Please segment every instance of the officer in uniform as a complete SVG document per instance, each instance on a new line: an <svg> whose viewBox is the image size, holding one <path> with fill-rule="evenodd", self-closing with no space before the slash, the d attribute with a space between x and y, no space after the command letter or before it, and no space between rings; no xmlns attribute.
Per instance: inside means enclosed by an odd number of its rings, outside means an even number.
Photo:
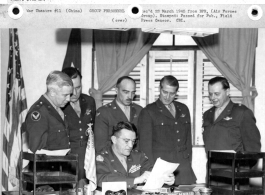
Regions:
<svg viewBox="0 0 265 195"><path fill-rule="evenodd" d="M88 134L87 130L90 124L94 125L96 109L95 102L94 98L89 96L82 93L82 84L81 82L82 76L78 69L71 67L69 67L62 70L62 72L66 73L72 80L73 84L73 93L71 96L70 104L69 102L63 109L64 114L67 121L69 125L70 139L70 143L71 153L78 154L79 160L79 170L78 172L79 188L83 188L84 185L88 183L85 172L84 167L84 161L86 150L88 138Z"/></svg>
<svg viewBox="0 0 265 195"><path fill-rule="evenodd" d="M27 114L25 122L23 125L26 131L28 136L29 148L34 153L38 150L45 149L50 150L54 150L65 149L69 148L69 134L67 121L64 119L64 115L61 109L63 107L70 101L70 96L73 89L73 85L72 81L66 74L59 71L52 71L48 76L46 82L47 88L47 92L39 98L37 102L32 105Z"/></svg>
<svg viewBox="0 0 265 195"><path fill-rule="evenodd" d="M145 154L137 150L133 150L133 146L136 141L136 129L135 125L129 122L120 122L115 126L113 128L113 135L111 136L112 144L111 146L106 147L99 152L96 157L96 169L98 184L98 186L102 187L102 182L126 181L128 189L133 188L138 184L144 183L148 178L152 167L147 158ZM164 180L166 184L171 185L174 183L174 178L173 174L169 174L164 176Z"/></svg>
<svg viewBox="0 0 265 195"><path fill-rule="evenodd" d="M137 125L139 114L142 108L142 107L138 105L133 103L132 101L135 95L136 90L136 86L135 82L132 78L127 76L122 76L124 77L119 78L116 85L116 89L117 97L110 103L104 106L100 107L97 111L96 116L94 134L95 132L95 148L97 152L106 146L112 144L110 139L112 135L112 130L114 125L121 121L128 121L133 123Z"/></svg>
<svg viewBox="0 0 265 195"><path fill-rule="evenodd" d="M242 152L246 151L253 152L260 152L261 146L260 138L260 133L256 125L256 120L254 116L252 111L245 106L241 104L236 104L231 101L229 97L230 91L230 86L226 78L222 77L215 77L210 80L208 84L209 98L214 106L204 113L203 118L203 127L204 129L203 134L203 138L205 145L205 149L206 153L211 150L233 150L237 152ZM230 160L211 160L211 168L231 168L231 164ZM211 177L211 184L218 185L222 185L231 184L231 180L226 178L220 177ZM240 166L245 168L249 168L256 164L257 160L249 160L247 161L240 161ZM248 179L240 180L241 185L248 185L249 182Z"/></svg>
<svg viewBox="0 0 265 195"><path fill-rule="evenodd" d="M158 157L169 162L178 163L180 164L175 173L175 185L184 184L192 184L196 182L196 177L191 167L192 155L191 132L191 123L189 110L187 106L174 100L179 87L178 81L174 76L169 75L162 78L160 82L160 95L157 101L148 105L141 111L138 122L139 138L140 142L139 146L141 151L144 151L153 165Z"/></svg>
<svg viewBox="0 0 265 195"><path fill-rule="evenodd" d="M256 120L254 116L252 111L245 106L241 104L236 104L231 101L229 97L230 89L229 83L226 78L220 77L215 77L210 80L208 86L209 93L209 97L212 102L214 106L210 109L204 113L203 118L204 123L203 124L204 129L203 133L203 137L205 146L206 153L210 150L233 150L237 152L242 151L259 152L261 148L260 137L260 133L256 125Z"/></svg>
<svg viewBox="0 0 265 195"><path fill-rule="evenodd" d="M28 112L24 123L22 127L27 132L29 148L34 154L38 150L44 149L49 150L53 150L68 149L70 144L69 140L69 136L68 125L61 108L65 106L70 100L70 96L72 93L73 87L73 83L69 76L59 71L52 71L48 76L46 81L47 89L46 93L39 98L31 107ZM54 189L48 185L40 186L36 189L37 192L54 191ZM58 164L51 164L51 167L47 167L47 163L43 164L39 162L38 170L54 169L52 168ZM32 169L32 163L29 164L29 169Z"/></svg>

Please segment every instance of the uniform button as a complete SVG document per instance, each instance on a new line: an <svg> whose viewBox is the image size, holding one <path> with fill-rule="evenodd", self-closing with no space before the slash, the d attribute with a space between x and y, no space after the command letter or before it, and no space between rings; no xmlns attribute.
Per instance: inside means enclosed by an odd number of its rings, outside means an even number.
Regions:
<svg viewBox="0 0 265 195"><path fill-rule="evenodd" d="M78 122L81 123L81 121Z"/></svg>
<svg viewBox="0 0 265 195"><path fill-rule="evenodd" d="M82 128L80 128L80 131L82 131Z"/></svg>
<svg viewBox="0 0 265 195"><path fill-rule="evenodd" d="M60 132L60 130L57 131Z"/></svg>
<svg viewBox="0 0 265 195"><path fill-rule="evenodd" d="M163 125L163 123L160 124Z"/></svg>
<svg viewBox="0 0 265 195"><path fill-rule="evenodd" d="M178 139L178 143L180 140L181 139Z"/></svg>
<svg viewBox="0 0 265 195"><path fill-rule="evenodd" d="M178 129L176 132L179 133Z"/></svg>
<svg viewBox="0 0 265 195"><path fill-rule="evenodd" d="M69 144L70 146L70 141Z"/></svg>
<svg viewBox="0 0 265 195"><path fill-rule="evenodd" d="M81 140L83 137L84 136L81 136Z"/></svg>
<svg viewBox="0 0 265 195"><path fill-rule="evenodd" d="M39 103L42 104L42 102Z"/></svg>
<svg viewBox="0 0 265 195"><path fill-rule="evenodd" d="M177 122L174 123L177 124Z"/></svg>
<svg viewBox="0 0 265 195"><path fill-rule="evenodd" d="M69 138L69 135L68 136Z"/></svg>

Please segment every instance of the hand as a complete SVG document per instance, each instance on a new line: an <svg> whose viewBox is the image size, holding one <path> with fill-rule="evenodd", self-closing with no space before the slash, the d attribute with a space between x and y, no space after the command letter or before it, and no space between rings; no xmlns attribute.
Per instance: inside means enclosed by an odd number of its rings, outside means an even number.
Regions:
<svg viewBox="0 0 265 195"><path fill-rule="evenodd" d="M150 172L149 171L145 171L142 175L136 178L135 177L134 184L138 184L146 182L146 181L149 177L150 176Z"/></svg>
<svg viewBox="0 0 265 195"><path fill-rule="evenodd" d="M175 181L175 177L173 173L169 173L171 174L165 174L164 177L164 183L168 185L173 185Z"/></svg>

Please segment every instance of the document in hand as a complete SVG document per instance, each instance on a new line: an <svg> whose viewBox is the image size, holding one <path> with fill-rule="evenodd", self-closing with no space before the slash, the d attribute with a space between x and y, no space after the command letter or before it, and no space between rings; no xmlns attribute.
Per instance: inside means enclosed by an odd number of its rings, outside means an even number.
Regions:
<svg viewBox="0 0 265 195"><path fill-rule="evenodd" d="M142 190L149 191L159 191L159 187L160 188L163 186L164 182L164 175L167 174L173 173L177 168L180 165L177 163L170 163L161 159L162 158L158 158L147 181L143 187Z"/></svg>

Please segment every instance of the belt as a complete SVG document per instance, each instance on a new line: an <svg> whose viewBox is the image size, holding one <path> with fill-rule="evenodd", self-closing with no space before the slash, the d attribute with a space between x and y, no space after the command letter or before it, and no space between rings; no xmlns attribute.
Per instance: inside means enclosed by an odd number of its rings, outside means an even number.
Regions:
<svg viewBox="0 0 265 195"><path fill-rule="evenodd" d="M175 149L179 152L182 152L186 150L187 148L187 146L185 145L181 145L183 146L177 146L177 149Z"/></svg>
<svg viewBox="0 0 265 195"><path fill-rule="evenodd" d="M87 144L87 140L80 140L76 142L70 142L70 147L80 147L88 145Z"/></svg>

